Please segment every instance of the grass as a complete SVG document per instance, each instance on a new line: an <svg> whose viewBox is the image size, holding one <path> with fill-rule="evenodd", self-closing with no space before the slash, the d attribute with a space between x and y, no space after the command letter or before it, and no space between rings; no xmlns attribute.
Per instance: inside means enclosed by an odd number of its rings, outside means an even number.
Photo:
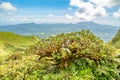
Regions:
<svg viewBox="0 0 120 80"><path fill-rule="evenodd" d="M27 48L27 47L35 44L36 42L37 44L38 38L34 36L23 36L19 35L9 32L0 32L0 56L7 55L7 54L12 53L17 50L21 50Z"/></svg>

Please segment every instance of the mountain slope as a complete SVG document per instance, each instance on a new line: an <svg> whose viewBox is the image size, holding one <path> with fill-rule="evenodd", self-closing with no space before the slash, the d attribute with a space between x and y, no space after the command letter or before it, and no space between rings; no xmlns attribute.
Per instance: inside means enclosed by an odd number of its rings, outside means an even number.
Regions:
<svg viewBox="0 0 120 80"><path fill-rule="evenodd" d="M37 37L33 36L22 36L9 32L0 32L0 54L2 55L6 53L7 55L7 53L11 53L17 50L21 50L26 48L31 45L35 44L38 40Z"/></svg>
<svg viewBox="0 0 120 80"><path fill-rule="evenodd" d="M118 31L111 41L108 42L109 44L115 47L120 49L120 28Z"/></svg>

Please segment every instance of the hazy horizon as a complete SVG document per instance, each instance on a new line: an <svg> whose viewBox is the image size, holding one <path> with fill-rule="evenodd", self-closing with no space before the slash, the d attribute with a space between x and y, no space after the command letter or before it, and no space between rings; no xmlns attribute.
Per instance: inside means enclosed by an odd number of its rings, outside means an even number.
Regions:
<svg viewBox="0 0 120 80"><path fill-rule="evenodd" d="M25 23L27 22L23 23L25 22L21 23L17 23L11 24L0 24L0 26L7 26L11 25L9 26L15 25L28 24L30 24L40 25L45 24L59 24L57 25L62 24L74 24L87 23L92 23L96 24L109 26L116 27L120 27L120 25L114 25L108 24L104 24L96 22L88 21L90 22L87 21L85 21L83 22L70 23L58 23L60 22L56 23L39 23L31 22Z"/></svg>

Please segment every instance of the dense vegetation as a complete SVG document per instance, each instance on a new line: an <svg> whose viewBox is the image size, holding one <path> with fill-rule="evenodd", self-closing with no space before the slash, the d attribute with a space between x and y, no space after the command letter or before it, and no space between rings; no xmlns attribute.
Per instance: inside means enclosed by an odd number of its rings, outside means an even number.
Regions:
<svg viewBox="0 0 120 80"><path fill-rule="evenodd" d="M74 32L63 34L63 33L56 36L52 36L46 39L41 39L37 44L32 46L26 50L25 49L25 53L14 54L10 56L5 58L4 60L0 61L0 79L3 80L120 80L120 59L118 55L117 57L116 49L107 44L105 44L102 40L98 38L92 33L88 30L83 30L79 32Z"/></svg>

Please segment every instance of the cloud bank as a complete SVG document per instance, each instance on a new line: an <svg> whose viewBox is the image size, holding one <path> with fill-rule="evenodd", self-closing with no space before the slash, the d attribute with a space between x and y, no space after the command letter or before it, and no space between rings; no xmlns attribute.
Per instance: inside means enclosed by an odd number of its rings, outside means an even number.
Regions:
<svg viewBox="0 0 120 80"><path fill-rule="evenodd" d="M120 0L90 0L86 1L82 0L70 0L70 6L73 6L77 8L75 14L74 12L74 17L80 18L78 19L81 21L92 21L96 19L97 18L99 18L104 17L102 18L109 16L108 14L109 14L107 11L107 9L111 8L115 6L120 5ZM114 17L119 17L120 15L120 8L118 11L114 13Z"/></svg>

